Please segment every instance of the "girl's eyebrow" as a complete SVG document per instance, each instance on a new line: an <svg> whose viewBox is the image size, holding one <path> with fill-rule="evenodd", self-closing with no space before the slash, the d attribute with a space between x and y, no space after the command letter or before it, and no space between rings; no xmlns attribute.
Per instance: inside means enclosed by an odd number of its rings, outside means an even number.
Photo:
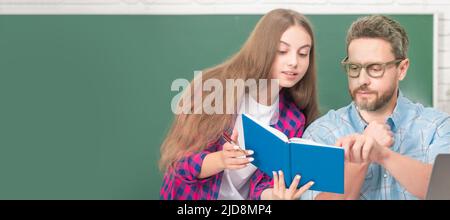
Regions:
<svg viewBox="0 0 450 220"><path fill-rule="evenodd" d="M302 46L298 49L308 48L311 48L311 45L307 44Z"/></svg>
<svg viewBox="0 0 450 220"><path fill-rule="evenodd" d="M302 46L298 49L301 49L309 47L310 49L311 45L307 44L306 44ZM290 46L290 44L288 44L288 43L281 40L280 41L280 42L288 46Z"/></svg>
<svg viewBox="0 0 450 220"><path fill-rule="evenodd" d="M280 42L287 45L288 46L289 46L291 45L286 42L280 40Z"/></svg>

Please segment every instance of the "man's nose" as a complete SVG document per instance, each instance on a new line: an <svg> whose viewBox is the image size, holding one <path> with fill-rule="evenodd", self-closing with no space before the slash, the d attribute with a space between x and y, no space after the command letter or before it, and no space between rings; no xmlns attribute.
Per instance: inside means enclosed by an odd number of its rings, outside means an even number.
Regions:
<svg viewBox="0 0 450 220"><path fill-rule="evenodd" d="M370 84L370 77L367 72L365 68L362 68L358 78L358 81L360 85L366 85Z"/></svg>

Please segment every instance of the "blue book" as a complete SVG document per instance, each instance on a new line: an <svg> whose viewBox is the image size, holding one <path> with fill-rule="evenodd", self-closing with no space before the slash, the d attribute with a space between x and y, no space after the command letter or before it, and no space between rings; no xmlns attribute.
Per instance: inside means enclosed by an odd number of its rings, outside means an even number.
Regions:
<svg viewBox="0 0 450 220"><path fill-rule="evenodd" d="M282 170L284 174L287 187L289 187L296 174L298 174L302 177L300 182L299 187L310 181L314 181L316 183L309 189L323 192L344 193L344 149L340 147L319 144L310 140L299 138L293 138L289 139L284 133L270 126L263 125L249 115L243 114L242 120L245 144L245 148L254 151L254 159L253 164L271 177L273 177L272 171Z"/></svg>

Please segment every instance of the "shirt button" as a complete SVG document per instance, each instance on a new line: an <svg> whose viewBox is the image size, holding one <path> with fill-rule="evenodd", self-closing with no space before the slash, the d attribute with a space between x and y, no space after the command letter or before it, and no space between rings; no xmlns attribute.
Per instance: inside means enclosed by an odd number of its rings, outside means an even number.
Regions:
<svg viewBox="0 0 450 220"><path fill-rule="evenodd" d="M384 178L388 178L386 177L388 176L385 172L384 177Z"/></svg>

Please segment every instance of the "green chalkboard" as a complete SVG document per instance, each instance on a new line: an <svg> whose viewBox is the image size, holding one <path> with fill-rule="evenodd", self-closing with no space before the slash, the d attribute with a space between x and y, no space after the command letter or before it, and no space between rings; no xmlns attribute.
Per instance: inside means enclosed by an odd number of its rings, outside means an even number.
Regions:
<svg viewBox="0 0 450 220"><path fill-rule="evenodd" d="M261 16L255 15L187 16L117 15L0 15L0 199L158 199L162 176L157 167L159 148L172 120L170 101L178 92L170 90L171 83L178 78L192 79L195 71L218 64L237 51ZM358 15L310 15L317 36L320 109L324 113L331 108L338 108L349 103L345 77L338 64L345 55L345 43L344 38L347 28ZM394 15L406 27L411 39L410 57L411 66L407 79L401 85L406 95L428 106L432 104L432 46L433 20L432 15Z"/></svg>

